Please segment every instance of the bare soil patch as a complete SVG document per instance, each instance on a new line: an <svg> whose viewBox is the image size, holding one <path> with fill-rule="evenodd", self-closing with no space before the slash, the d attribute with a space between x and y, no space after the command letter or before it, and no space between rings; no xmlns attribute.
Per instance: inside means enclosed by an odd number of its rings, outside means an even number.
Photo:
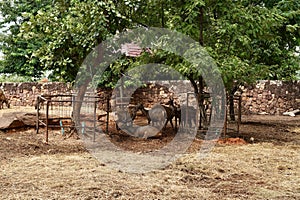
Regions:
<svg viewBox="0 0 300 200"><path fill-rule="evenodd" d="M264 116L243 116L240 134L236 133L230 129L227 138L222 138L205 158L199 159L197 153L202 143L201 138L195 139L188 152L182 157L172 164L163 169L159 169L148 173L127 173L113 169L105 163L100 162L87 152L81 141L71 137L66 140L59 130L50 131L49 144L44 143L43 128L40 134L36 134L34 129L13 130L0 133L0 177L1 199L254 199L300 199L300 117ZM110 140L127 150L137 152L160 148L170 141L174 136L169 126L161 138L149 139L136 139L126 135L117 135L113 123L109 128L112 135ZM234 129L234 124L230 123L230 128ZM250 140L251 136L255 140Z"/></svg>
<svg viewBox="0 0 300 200"><path fill-rule="evenodd" d="M295 117L285 116L258 115L252 115L248 116L243 116L242 119L241 130L239 134L234 131L229 131L229 137L239 137L244 139L248 142L252 142L250 140L251 137L254 138L254 142L271 142L275 144L280 144L284 145L287 142L295 144L300 144L299 130L300 124L300 117L299 115ZM234 124L231 123L230 127L234 127Z"/></svg>

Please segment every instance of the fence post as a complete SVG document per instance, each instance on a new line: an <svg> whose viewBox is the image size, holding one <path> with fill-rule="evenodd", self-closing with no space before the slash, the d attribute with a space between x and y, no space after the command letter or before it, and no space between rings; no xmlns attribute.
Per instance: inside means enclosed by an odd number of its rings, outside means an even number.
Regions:
<svg viewBox="0 0 300 200"><path fill-rule="evenodd" d="M49 102L47 98L46 105L46 126L45 141L47 145L48 143L48 136L49 122L49 118L48 120L49 116Z"/></svg>
<svg viewBox="0 0 300 200"><path fill-rule="evenodd" d="M93 142L95 142L96 127L96 119L97 105L97 97L93 97L94 101L94 117L93 122L94 120L94 129L93 138Z"/></svg>
<svg viewBox="0 0 300 200"><path fill-rule="evenodd" d="M239 134L240 127L241 121L241 106L242 108L241 103L241 96L239 96L238 99L238 118L237 133Z"/></svg>
<svg viewBox="0 0 300 200"><path fill-rule="evenodd" d="M109 130L108 132L109 120L109 108L110 110L109 105L109 96L107 95L106 103L107 105L106 104L107 109L106 110L107 114L106 125L106 134L108 134Z"/></svg>
<svg viewBox="0 0 300 200"><path fill-rule="evenodd" d="M226 139L227 131L227 120L228 122L227 118L228 116L227 111L228 113L227 105L225 105L225 116L224 129L224 137L223 135L224 139Z"/></svg>
<svg viewBox="0 0 300 200"><path fill-rule="evenodd" d="M36 121L36 134L38 134L39 130L39 109L40 99L38 95L37 97L36 107L37 111L36 118L37 118Z"/></svg>

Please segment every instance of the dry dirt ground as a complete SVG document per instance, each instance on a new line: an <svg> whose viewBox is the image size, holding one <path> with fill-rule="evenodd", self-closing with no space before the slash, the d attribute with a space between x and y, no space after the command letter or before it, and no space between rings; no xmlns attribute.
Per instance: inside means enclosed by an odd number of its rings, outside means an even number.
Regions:
<svg viewBox="0 0 300 200"><path fill-rule="evenodd" d="M7 199L219 199L279 199L300 199L300 116L293 117L271 116L243 116L240 133L236 133L230 129L227 137L232 138L227 140L220 140L212 150L205 158L199 159L197 153L202 143L201 139L196 138L187 153L172 164L164 168L145 173L129 173L111 168L108 164L99 162L86 149L81 141L72 137L67 139L62 136L59 130L50 131L49 144L44 143L43 128L40 134L36 134L33 128L0 132L0 199ZM162 137L154 139L139 139L138 141L131 137L125 136L111 137L114 143L127 150L140 152L149 149L160 148L170 141L173 136L169 133L165 133ZM116 135L113 124L109 129ZM234 124L230 124L230 128L235 128Z"/></svg>

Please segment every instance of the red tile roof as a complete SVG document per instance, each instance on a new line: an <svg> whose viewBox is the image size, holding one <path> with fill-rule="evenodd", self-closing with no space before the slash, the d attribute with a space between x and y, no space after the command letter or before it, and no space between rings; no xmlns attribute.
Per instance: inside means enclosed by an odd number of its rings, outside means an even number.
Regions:
<svg viewBox="0 0 300 200"><path fill-rule="evenodd" d="M138 45L134 43L126 43L121 46L121 52L125 54L126 56L131 57L137 57L141 55L141 54L144 50ZM150 49L148 48L146 48L146 51L151 53Z"/></svg>

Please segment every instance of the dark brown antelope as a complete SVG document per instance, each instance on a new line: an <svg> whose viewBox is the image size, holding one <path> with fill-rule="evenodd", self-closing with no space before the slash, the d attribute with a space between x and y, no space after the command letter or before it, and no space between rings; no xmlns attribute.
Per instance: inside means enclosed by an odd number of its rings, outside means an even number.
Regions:
<svg viewBox="0 0 300 200"><path fill-rule="evenodd" d="M136 117L137 113L140 108L140 104L138 104L132 107L129 107L128 109L130 116L133 122Z"/></svg>
<svg viewBox="0 0 300 200"><path fill-rule="evenodd" d="M173 123L173 119L175 116L175 112L174 108L168 106L162 105L166 112L166 115L167 119L164 127L166 127L168 123L168 121L171 125L172 129L174 129L177 127L174 127Z"/></svg>
<svg viewBox="0 0 300 200"><path fill-rule="evenodd" d="M177 121L179 125L181 122L181 109L179 105L175 106L175 104L173 98L170 98L168 102L167 101L167 105L171 106L169 107L172 108L175 119L175 128L177 128Z"/></svg>
<svg viewBox="0 0 300 200"><path fill-rule="evenodd" d="M196 125L196 118L197 112L195 108L191 106L181 105L183 106L175 106L174 100L171 97L167 104L170 105L171 108L173 108L175 116L175 125L177 128L177 120L180 127L181 124L184 127L192 127L193 123Z"/></svg>
<svg viewBox="0 0 300 200"><path fill-rule="evenodd" d="M148 124L150 124L151 120L149 113L149 110L146 109L143 104L138 104L138 110L141 110L142 114L147 118Z"/></svg>

